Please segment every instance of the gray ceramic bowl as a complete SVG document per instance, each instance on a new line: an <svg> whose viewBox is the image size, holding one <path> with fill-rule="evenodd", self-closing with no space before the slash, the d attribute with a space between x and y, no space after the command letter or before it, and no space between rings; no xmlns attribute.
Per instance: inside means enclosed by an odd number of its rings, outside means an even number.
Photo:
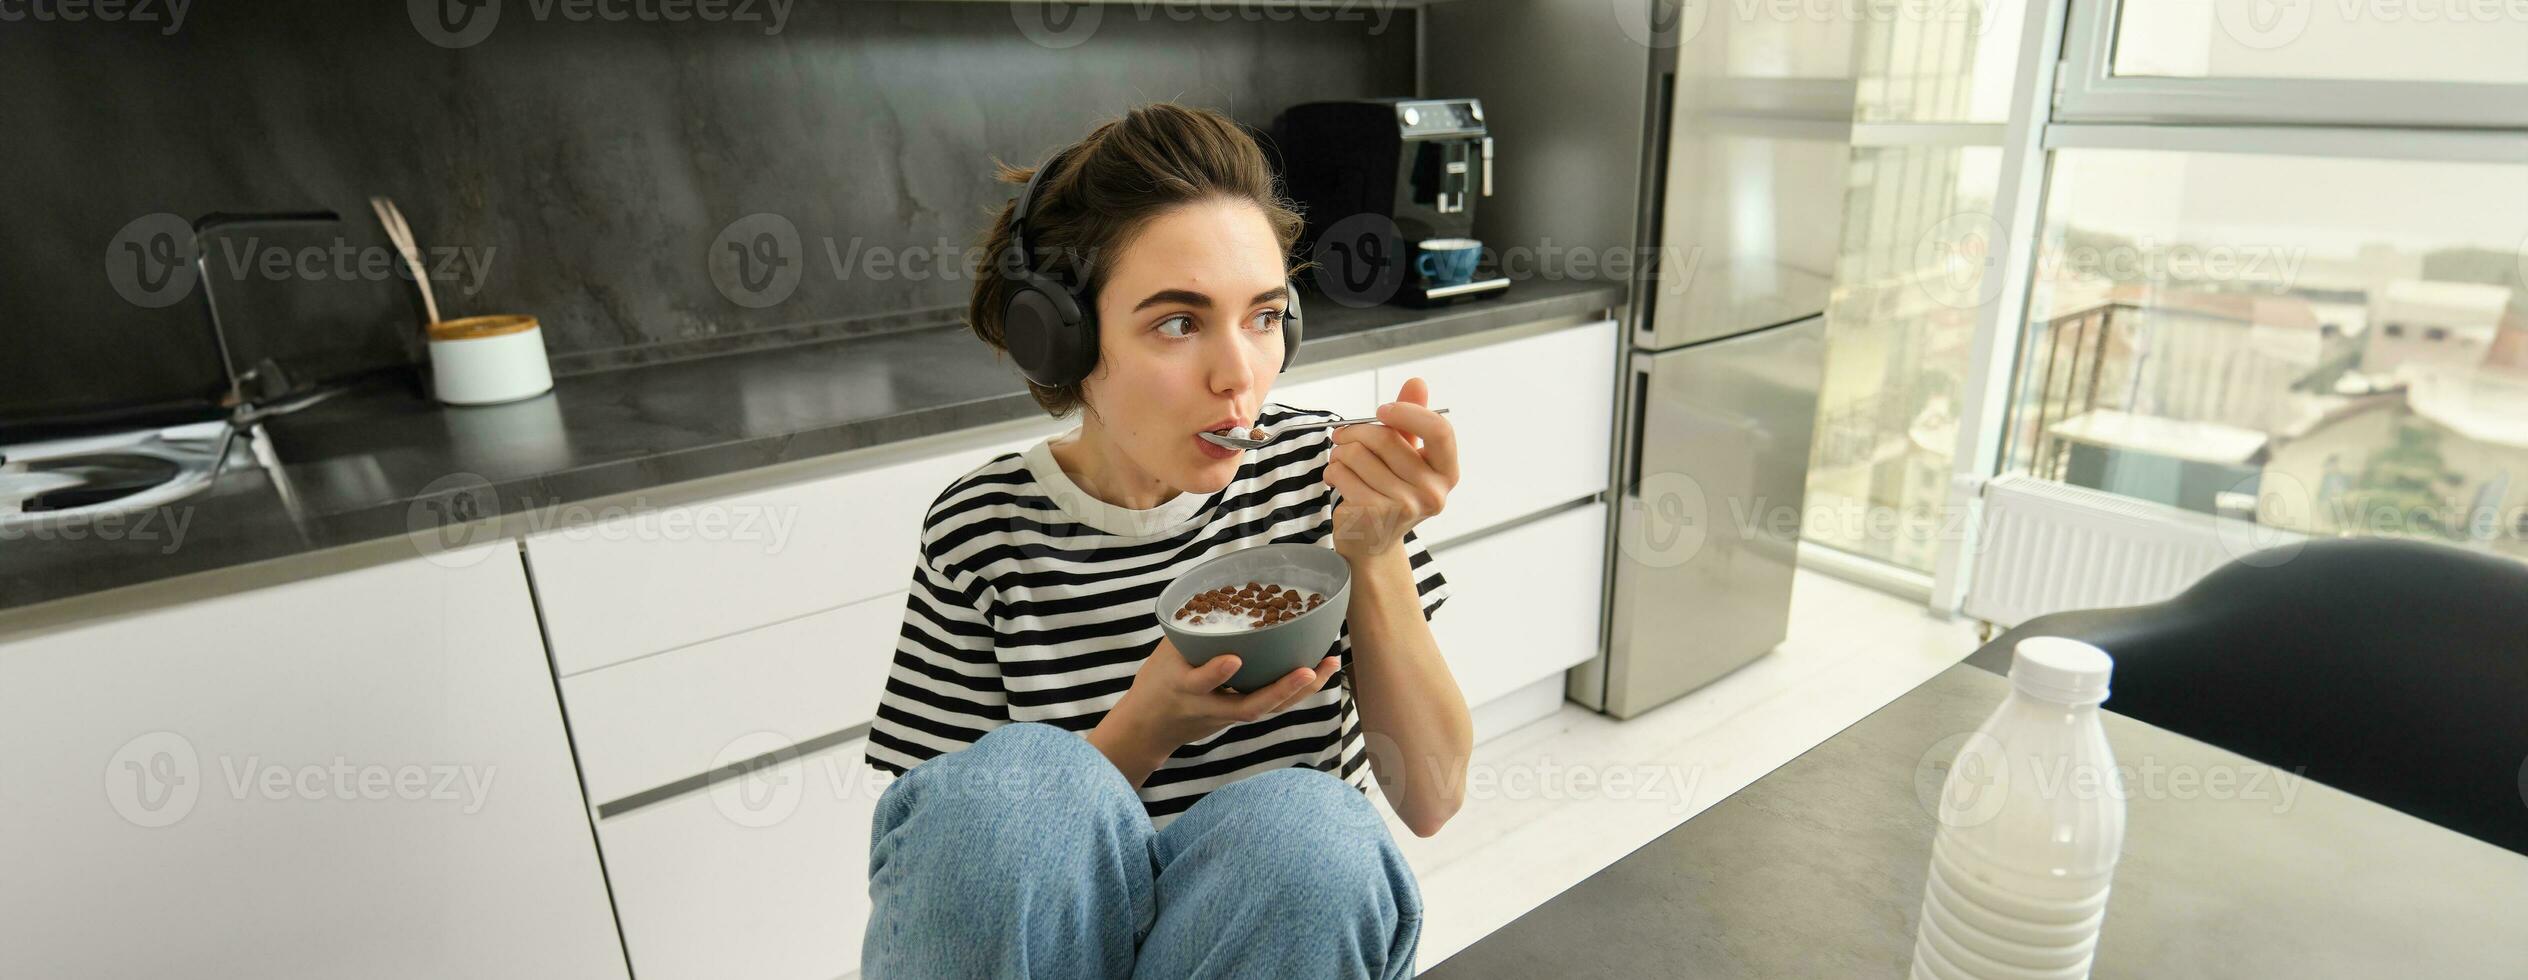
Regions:
<svg viewBox="0 0 2528 980"><path fill-rule="evenodd" d="M1166 634L1190 665L1198 666L1223 653L1235 653L1243 661L1228 686L1242 692L1266 686L1301 667L1311 666L1332 652L1346 617L1350 571L1346 560L1330 548L1317 545L1282 543L1247 548L1209 559L1184 572L1159 594L1156 609ZM1193 596L1224 585L1241 585L1251 581L1322 594L1327 598L1319 607L1272 626L1238 632L1195 632L1181 628L1173 617Z"/></svg>

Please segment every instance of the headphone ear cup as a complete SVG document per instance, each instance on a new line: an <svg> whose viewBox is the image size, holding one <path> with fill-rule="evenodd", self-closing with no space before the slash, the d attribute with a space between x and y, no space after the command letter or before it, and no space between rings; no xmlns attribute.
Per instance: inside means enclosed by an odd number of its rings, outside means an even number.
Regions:
<svg viewBox="0 0 2528 980"><path fill-rule="evenodd" d="M1062 387L1084 378L1095 361L1096 351L1093 327L1083 330L1079 306L1067 291L1046 287L1038 278L1031 276L1021 282L1004 309L1003 342L1012 359L1029 381L1044 387Z"/></svg>
<svg viewBox="0 0 2528 980"><path fill-rule="evenodd" d="M1304 321L1296 282L1287 282L1286 309L1281 328L1284 345L1284 358L1281 371L1286 372L1296 359L1304 330Z"/></svg>

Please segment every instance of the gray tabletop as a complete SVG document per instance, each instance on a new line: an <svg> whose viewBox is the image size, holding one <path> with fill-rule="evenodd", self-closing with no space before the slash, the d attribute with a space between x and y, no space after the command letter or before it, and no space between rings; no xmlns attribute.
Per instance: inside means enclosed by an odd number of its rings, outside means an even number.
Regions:
<svg viewBox="0 0 2528 980"><path fill-rule="evenodd" d="M2104 725L2128 784L2128 829L2094 966L2096 978L2528 977L2528 858L2193 740L2108 712ZM1978 667L1954 667L1424 974L1439 980L1556 977L1897 977L1907 971L1935 824L1929 804L1962 735L1974 730L2007 693L2007 681Z"/></svg>

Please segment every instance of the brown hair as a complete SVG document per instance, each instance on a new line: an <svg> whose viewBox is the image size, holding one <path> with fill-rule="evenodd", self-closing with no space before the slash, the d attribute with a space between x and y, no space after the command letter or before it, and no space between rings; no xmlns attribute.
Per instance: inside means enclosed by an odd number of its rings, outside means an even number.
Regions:
<svg viewBox="0 0 2528 980"><path fill-rule="evenodd" d="M1116 255L1151 218L1183 205L1219 198L1250 202L1261 208L1287 258L1301 232L1302 218L1282 195L1261 146L1241 125L1216 111L1167 103L1143 105L1097 127L1067 152L1038 188L1026 236L1039 272L1077 283L1083 302L1092 305L1104 278L1101 258ZM998 205L983 240L982 262L969 305L967 324L979 338L1006 356L1002 313L1015 287L1006 261L1014 200ZM1085 405L1083 384L1047 387L1029 382L1030 394L1051 415L1062 417ZM1022 186L1035 171L996 161L997 180Z"/></svg>

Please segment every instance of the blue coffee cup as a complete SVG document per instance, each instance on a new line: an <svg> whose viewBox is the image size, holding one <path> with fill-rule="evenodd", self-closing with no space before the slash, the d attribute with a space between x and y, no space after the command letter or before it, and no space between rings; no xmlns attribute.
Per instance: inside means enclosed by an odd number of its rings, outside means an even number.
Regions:
<svg viewBox="0 0 2528 980"><path fill-rule="evenodd" d="M1468 238L1442 238L1423 240L1417 244L1416 270L1433 285L1455 285L1470 281L1477 268L1481 251L1481 242Z"/></svg>

